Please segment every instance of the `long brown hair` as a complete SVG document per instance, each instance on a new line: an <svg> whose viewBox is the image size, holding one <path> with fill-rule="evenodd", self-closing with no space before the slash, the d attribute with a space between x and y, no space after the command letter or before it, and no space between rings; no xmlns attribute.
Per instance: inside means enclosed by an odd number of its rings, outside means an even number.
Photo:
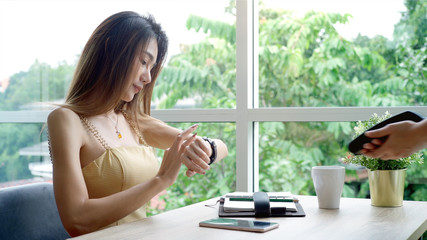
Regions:
<svg viewBox="0 0 427 240"><path fill-rule="evenodd" d="M117 111L124 108L133 113L132 115L136 116L140 114L150 114L151 100L154 85L166 58L168 43L167 36L160 26L151 15L143 16L131 11L123 11L115 14L107 18L95 29L85 46L78 63L63 107L68 108L81 115L90 116L101 114L113 110ZM151 39L156 39L158 46L158 54L155 66L150 70L152 82L144 86L143 90L136 95L132 101L127 103L121 100L122 94L131 84L130 76L134 67L134 63L141 51L145 49Z"/></svg>

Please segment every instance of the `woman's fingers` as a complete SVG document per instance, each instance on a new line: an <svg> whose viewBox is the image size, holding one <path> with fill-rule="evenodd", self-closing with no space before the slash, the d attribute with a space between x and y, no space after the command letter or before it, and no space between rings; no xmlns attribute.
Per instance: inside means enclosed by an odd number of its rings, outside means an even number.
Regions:
<svg viewBox="0 0 427 240"><path fill-rule="evenodd" d="M201 138L199 138L194 142L197 144L197 148L195 150L197 151L197 155L201 157L203 161L204 161L208 164L210 161L209 154L211 149L210 144L206 142L206 141Z"/></svg>
<svg viewBox="0 0 427 240"><path fill-rule="evenodd" d="M183 143L186 147L187 146L193 142L195 138L196 134L194 134L191 138L187 139L190 134L198 127L198 124L195 124L185 130L179 134L177 136L173 144L170 149L174 148L175 149L180 152L181 152L183 148L182 147ZM186 139L188 140L185 140Z"/></svg>
<svg viewBox="0 0 427 240"><path fill-rule="evenodd" d="M206 170L210 169L210 168L209 164L210 160L206 152L207 151L202 149L202 147L206 147L203 145L204 141L199 137L196 140L186 147L185 152L181 155L182 159L181 157L182 162L186 165L188 169L200 174L205 174Z"/></svg>
<svg viewBox="0 0 427 240"><path fill-rule="evenodd" d="M197 137L197 133L195 133L191 136L189 135L197 129L198 125L196 124L188 128L178 135L176 139L171 147L168 151L176 152L180 157L181 162L186 165L187 169L186 174L189 178L197 173L202 174L206 174L206 170L210 168L208 164L210 160L208 154L209 149L202 143L204 143L202 139Z"/></svg>
<svg viewBox="0 0 427 240"><path fill-rule="evenodd" d="M178 175L182 163L180 159L186 147L187 146L196 139L197 134L193 134L193 136L189 137L190 134L196 129L198 125L194 125L189 128L183 131L182 133L178 134L173 144L169 149L165 150L163 158L158 174L160 176L170 185L175 181Z"/></svg>
<svg viewBox="0 0 427 240"><path fill-rule="evenodd" d="M187 158L191 160L196 164L200 166L201 168L205 169L209 169L209 164L208 166L209 161L210 161L205 152L200 149L195 143L192 143L190 146L186 147L185 152L183 156L185 158Z"/></svg>
<svg viewBox="0 0 427 240"><path fill-rule="evenodd" d="M186 172L186 176L189 177L191 177L195 175L197 173L191 170L189 168Z"/></svg>
<svg viewBox="0 0 427 240"><path fill-rule="evenodd" d="M196 173L203 174L207 173L204 171L210 168L209 167L205 162L204 162L198 158L192 158L186 155L182 155L181 157L181 161L186 165L188 169Z"/></svg>

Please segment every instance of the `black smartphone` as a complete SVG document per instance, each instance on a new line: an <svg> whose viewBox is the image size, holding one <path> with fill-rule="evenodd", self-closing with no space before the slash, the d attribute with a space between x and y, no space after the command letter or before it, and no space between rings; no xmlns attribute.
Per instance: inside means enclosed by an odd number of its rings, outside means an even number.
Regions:
<svg viewBox="0 0 427 240"><path fill-rule="evenodd" d="M260 221L250 220L239 219L221 218L216 218L212 219L200 222L199 225L201 227L206 227L226 229L235 230L255 232L265 232L276 228L280 225L279 224L275 222Z"/></svg>
<svg viewBox="0 0 427 240"><path fill-rule="evenodd" d="M409 120L411 121L418 122L424 119L424 117L417 113L410 111L405 111L389 118L375 125L367 130L365 131L368 131L378 129L383 127L391 123L392 123ZM371 142L372 138L369 138L362 133L361 135L360 135L349 143L348 147L349 151L356 155L360 155L360 150L362 150L365 143L367 143ZM385 137L379 138L380 140L385 141L386 140L388 136L383 136Z"/></svg>

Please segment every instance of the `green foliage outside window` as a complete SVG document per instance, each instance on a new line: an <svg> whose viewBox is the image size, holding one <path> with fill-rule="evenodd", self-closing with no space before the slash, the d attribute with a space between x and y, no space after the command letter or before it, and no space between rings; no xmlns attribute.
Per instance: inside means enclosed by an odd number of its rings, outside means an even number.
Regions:
<svg viewBox="0 0 427 240"><path fill-rule="evenodd" d="M425 61L427 54L425 50L426 43L416 42L420 48L411 43L410 39L392 41L380 36L371 39L361 35L353 40L343 39L334 28L334 24L348 22L350 15L330 14L318 12L310 12L301 18L294 17L292 12L268 9L260 9L259 18L259 83L260 107L323 107L356 106L397 106L424 105L427 96L425 92L427 82L424 77L426 73ZM289 190L296 194L314 194L310 173L311 166L339 164L347 152L346 145L351 140L354 123L348 122L291 123L260 123L260 190L267 191ZM158 97L162 94L163 100L159 107L172 108L179 99L190 97L197 99L213 99L213 101L197 101L197 108L235 107L235 42L230 33L235 32L235 26L217 22L197 16L190 16L187 22L187 28L211 34L199 44L185 46L182 54L173 57L165 71L158 81ZM366 182L357 187L347 183L344 189L344 197L367 197ZM426 178L427 172L426 164L419 168L408 168L408 179ZM425 186L419 185L407 194L405 199L419 199L425 191ZM406 14L400 24L413 26L419 23ZM190 192L181 192L181 194L201 193L202 189L196 185ZM408 31L407 26L395 29L397 35L401 35ZM415 10L411 14L416 14L420 19L425 16ZM356 171L348 169L348 175L356 175ZM169 198L166 205L173 204L174 200ZM215 195L203 195L201 200ZM214 189L218 178L211 185ZM224 160L235 163L228 158ZM420 5L426 5L424 0Z"/></svg>

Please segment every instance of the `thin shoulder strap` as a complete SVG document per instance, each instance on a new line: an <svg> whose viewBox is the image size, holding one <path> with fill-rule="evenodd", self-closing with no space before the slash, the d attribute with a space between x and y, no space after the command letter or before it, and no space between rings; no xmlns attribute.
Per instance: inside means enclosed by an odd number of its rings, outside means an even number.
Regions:
<svg viewBox="0 0 427 240"><path fill-rule="evenodd" d="M86 129L90 131L103 147L108 150L110 147L107 143L101 136L98 131L93 125L85 116L79 115L80 118L82 123L85 127Z"/></svg>
<svg viewBox="0 0 427 240"><path fill-rule="evenodd" d="M134 122L127 114L122 108L121 110L120 110L123 115L127 121L128 122L135 133L136 134L143 145L148 147L148 146L145 140L140 132L136 126Z"/></svg>

